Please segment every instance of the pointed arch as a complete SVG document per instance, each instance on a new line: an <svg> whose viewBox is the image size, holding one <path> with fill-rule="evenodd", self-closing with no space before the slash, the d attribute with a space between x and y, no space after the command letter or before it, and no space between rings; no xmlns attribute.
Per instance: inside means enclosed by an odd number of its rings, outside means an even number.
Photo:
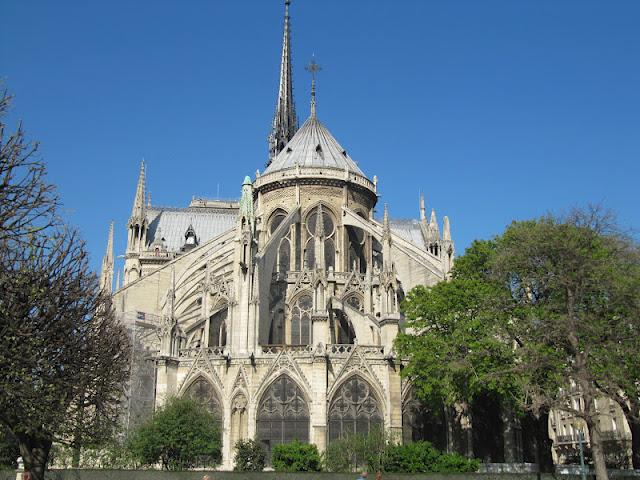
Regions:
<svg viewBox="0 0 640 480"><path fill-rule="evenodd" d="M288 343L292 345L308 345L312 343L312 326L311 317L313 306L313 299L312 292L305 290L293 298L289 306L289 321L286 329L290 334L290 339Z"/></svg>
<svg viewBox="0 0 640 480"><path fill-rule="evenodd" d="M184 389L181 395L182 397L189 398L206 408L214 417L220 425L222 422L222 415L223 409L220 395L213 383L200 373L194 377Z"/></svg>
<svg viewBox="0 0 640 480"><path fill-rule="evenodd" d="M256 437L262 444L270 457L271 450L275 445L298 440L305 443L309 442L310 434L310 417L308 401L302 388L288 374L281 374L264 390L259 402L256 417Z"/></svg>
<svg viewBox="0 0 640 480"><path fill-rule="evenodd" d="M329 441L341 438L350 433L358 433L366 435L375 427L380 427L384 426L382 404L372 385L360 375L355 374L350 376L336 389L329 406L328 413Z"/></svg>

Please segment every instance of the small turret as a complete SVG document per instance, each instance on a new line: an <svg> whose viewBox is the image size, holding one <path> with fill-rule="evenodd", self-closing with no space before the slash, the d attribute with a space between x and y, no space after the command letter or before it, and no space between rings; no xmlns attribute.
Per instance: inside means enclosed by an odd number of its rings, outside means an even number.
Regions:
<svg viewBox="0 0 640 480"><path fill-rule="evenodd" d="M130 218L128 224L129 230L129 234L127 246L127 251L132 252L139 252L144 249L146 243L148 224L146 213L145 196L145 163L142 159L140 170L134 201Z"/></svg>
<svg viewBox="0 0 640 480"><path fill-rule="evenodd" d="M443 242L451 242L451 239L450 224L448 216L444 216L443 221Z"/></svg>
<svg viewBox="0 0 640 480"><path fill-rule="evenodd" d="M382 246L383 268L384 271L392 271L391 251L392 239L389 219L388 204L384 204L383 225Z"/></svg>
<svg viewBox="0 0 640 480"><path fill-rule="evenodd" d="M452 240L450 226L450 222L448 216L445 216L443 220L443 228L442 249L442 253L444 265L445 273L448 275L453 267L455 252L454 244Z"/></svg>
<svg viewBox="0 0 640 480"><path fill-rule="evenodd" d="M440 240L440 235L435 209L432 209L430 218L429 227L432 234L432 241L436 242Z"/></svg>
<svg viewBox="0 0 640 480"><path fill-rule="evenodd" d="M420 196L420 220L422 221L426 221L426 213L424 196L422 193Z"/></svg>
<svg viewBox="0 0 640 480"><path fill-rule="evenodd" d="M131 215L128 224L128 236L126 252L125 269L125 276L124 281L125 285L132 281L136 280L142 276L142 270L139 258L141 252L146 250L148 229L149 225L146 213L145 197L146 177L145 163L142 159Z"/></svg>

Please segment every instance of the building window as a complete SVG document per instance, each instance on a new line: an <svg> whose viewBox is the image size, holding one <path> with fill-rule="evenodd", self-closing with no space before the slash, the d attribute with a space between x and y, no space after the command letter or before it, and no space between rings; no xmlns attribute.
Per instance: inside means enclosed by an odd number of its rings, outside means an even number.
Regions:
<svg viewBox="0 0 640 480"><path fill-rule="evenodd" d="M308 294L304 294L298 298L293 307L291 313L291 345L307 345L311 343L311 327L312 297Z"/></svg>
<svg viewBox="0 0 640 480"><path fill-rule="evenodd" d="M221 422L222 414L221 403L212 384L203 377L199 377L188 387L183 396L193 400L207 409L214 417L219 425Z"/></svg>
<svg viewBox="0 0 640 480"><path fill-rule="evenodd" d="M368 435L372 428L383 426L382 412L369 384L359 376L354 376L341 386L331 402L329 410L329 441L343 437L348 434L353 433Z"/></svg>
<svg viewBox="0 0 640 480"><path fill-rule="evenodd" d="M365 235L363 230L359 228L351 226L347 226L346 229L349 242L348 259L348 271L354 271L362 273L365 273L367 267L365 251Z"/></svg>
<svg viewBox="0 0 640 480"><path fill-rule="evenodd" d="M309 410L302 391L292 379L286 375L282 375L275 380L264 393L259 404L257 414L257 437L264 447L270 457L271 450L276 445L297 440L305 443L309 442Z"/></svg>
<svg viewBox="0 0 640 480"><path fill-rule="evenodd" d="M307 239L305 246L305 252L304 261L307 268L316 268L315 262L316 258L316 238L316 230L319 214L321 217L322 225L324 233L324 240L323 244L324 250L324 267L327 271L330 267L335 269L335 223L330 213L320 207L310 212L306 219Z"/></svg>
<svg viewBox="0 0 640 480"><path fill-rule="evenodd" d="M224 347L227 343L227 335L226 322L228 314L228 308L223 308L211 316L209 322L209 340L208 347Z"/></svg>

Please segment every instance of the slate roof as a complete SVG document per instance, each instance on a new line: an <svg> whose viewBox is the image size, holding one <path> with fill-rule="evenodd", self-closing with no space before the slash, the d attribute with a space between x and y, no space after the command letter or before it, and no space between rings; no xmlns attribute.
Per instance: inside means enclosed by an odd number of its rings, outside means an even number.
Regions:
<svg viewBox="0 0 640 480"><path fill-rule="evenodd" d="M147 209L147 217L149 221L148 241L150 245L155 239L159 228L163 239L168 251L179 251L185 242L185 233L191 224L200 245L209 240L235 227L238 210L233 208L169 208L153 206Z"/></svg>
<svg viewBox="0 0 640 480"><path fill-rule="evenodd" d="M425 248L424 240L421 229L420 221L415 219L389 219L389 225L393 233L411 242L421 248Z"/></svg>
<svg viewBox="0 0 640 480"><path fill-rule="evenodd" d="M271 173L276 171L294 168L298 165L302 167L322 167L338 169L343 171L347 169L352 172L365 176L355 162L347 153L326 128L315 116L311 116L304 123L285 147L272 161L263 174Z"/></svg>

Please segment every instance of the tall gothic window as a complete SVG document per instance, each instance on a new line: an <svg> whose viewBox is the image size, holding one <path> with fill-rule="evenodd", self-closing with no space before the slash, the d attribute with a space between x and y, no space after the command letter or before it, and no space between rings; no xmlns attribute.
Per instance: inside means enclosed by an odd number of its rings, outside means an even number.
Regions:
<svg viewBox="0 0 640 480"><path fill-rule="evenodd" d="M302 392L292 379L286 375L282 375L275 380L264 393L259 404L257 414L257 437L270 456L271 449L276 445L297 440L307 443L309 439L309 430L310 420L308 407Z"/></svg>
<svg viewBox="0 0 640 480"><path fill-rule="evenodd" d="M330 405L328 417L329 421L329 441L340 438L351 433L357 433L368 435L372 428L383 425L382 412L369 384L359 376L354 376L339 388Z"/></svg>
<svg viewBox="0 0 640 480"><path fill-rule="evenodd" d="M335 240L335 223L330 213L323 208L321 218L324 234L324 251L325 263L324 268L328 270L330 266L335 269L335 259L336 255ZM305 262L308 268L315 268L315 242L316 228L318 220L318 210L314 209L307 217L306 221L307 235L307 239L305 247Z"/></svg>
<svg viewBox="0 0 640 480"><path fill-rule="evenodd" d="M222 413L221 403L212 384L204 378L200 376L192 383L184 393L184 397L191 399L203 406L211 413L219 424L221 423Z"/></svg>
<svg viewBox="0 0 640 480"><path fill-rule="evenodd" d="M209 322L209 340L208 347L222 347L227 345L227 333L226 322L228 314L228 308L223 308L211 316Z"/></svg>
<svg viewBox="0 0 640 480"><path fill-rule="evenodd" d="M297 299L291 310L291 339L290 343L293 345L307 345L311 343L311 315L313 303L312 298L309 294L304 294Z"/></svg>
<svg viewBox="0 0 640 480"><path fill-rule="evenodd" d="M287 231L278 248L278 252L275 271L282 273L286 273L287 271L292 270L291 253L291 233ZM285 219L288 214L283 210L277 209L271 216L269 224L269 234L272 235Z"/></svg>
<svg viewBox="0 0 640 480"><path fill-rule="evenodd" d="M365 251L365 244L366 238L363 230L359 228L351 226L347 226L346 229L349 242L348 259L348 271L354 271L362 273L365 273L367 267Z"/></svg>

